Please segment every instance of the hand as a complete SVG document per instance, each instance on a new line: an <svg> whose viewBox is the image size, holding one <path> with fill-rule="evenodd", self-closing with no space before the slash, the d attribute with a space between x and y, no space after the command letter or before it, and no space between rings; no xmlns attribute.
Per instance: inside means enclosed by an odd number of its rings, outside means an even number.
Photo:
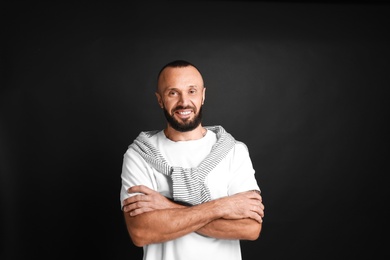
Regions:
<svg viewBox="0 0 390 260"><path fill-rule="evenodd" d="M181 207L181 206L171 201L167 198L162 195L158 192L147 187L143 185L135 186L128 189L128 193L142 193L140 194L134 195L128 198L123 201L123 211L130 214L130 216L135 216L147 212L160 209L174 208Z"/></svg>
<svg viewBox="0 0 390 260"><path fill-rule="evenodd" d="M250 218L255 220L261 223L263 222L264 212L265 207L262 202L262 198L258 191L246 191L248 192L243 192L230 196L222 198L223 201L222 206L225 212L225 216L222 218L229 219L235 219Z"/></svg>

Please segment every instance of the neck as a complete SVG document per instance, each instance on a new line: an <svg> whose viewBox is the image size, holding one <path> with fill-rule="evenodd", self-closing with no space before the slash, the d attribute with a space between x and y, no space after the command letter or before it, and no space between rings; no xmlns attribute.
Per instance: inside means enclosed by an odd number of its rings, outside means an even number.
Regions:
<svg viewBox="0 0 390 260"><path fill-rule="evenodd" d="M168 125L167 128L164 129L164 133L167 138L173 141L182 141L197 140L203 138L207 132L207 128L206 130L202 125L200 125L196 128L193 130L186 132L181 132L174 129Z"/></svg>

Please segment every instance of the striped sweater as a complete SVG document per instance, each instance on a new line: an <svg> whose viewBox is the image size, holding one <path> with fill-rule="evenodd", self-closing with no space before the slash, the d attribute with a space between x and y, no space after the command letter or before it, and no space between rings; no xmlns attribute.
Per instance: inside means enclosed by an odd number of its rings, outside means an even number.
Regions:
<svg viewBox="0 0 390 260"><path fill-rule="evenodd" d="M210 152L197 168L185 168L178 166L172 166L168 164L157 148L150 143L148 139L159 131L150 131L142 132L134 141L130 146L132 148L141 155L142 158L152 167L158 171L172 178L173 188L173 199L176 201L192 205L196 205L211 200L209 189L205 184L205 179L208 173L212 171L230 151L234 147L236 140L221 126L215 125L217 126L206 126L205 128L216 133L217 141L213 146Z"/></svg>

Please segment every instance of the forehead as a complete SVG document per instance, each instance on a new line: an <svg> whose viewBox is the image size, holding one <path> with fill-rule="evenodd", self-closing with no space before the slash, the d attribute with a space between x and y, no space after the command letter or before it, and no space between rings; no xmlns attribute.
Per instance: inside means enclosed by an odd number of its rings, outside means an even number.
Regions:
<svg viewBox="0 0 390 260"><path fill-rule="evenodd" d="M186 67L182 67L176 68L168 67L163 70L158 80L158 89L161 91L172 88L183 88L194 87L203 88L203 80L201 75L197 69L192 66L188 66Z"/></svg>

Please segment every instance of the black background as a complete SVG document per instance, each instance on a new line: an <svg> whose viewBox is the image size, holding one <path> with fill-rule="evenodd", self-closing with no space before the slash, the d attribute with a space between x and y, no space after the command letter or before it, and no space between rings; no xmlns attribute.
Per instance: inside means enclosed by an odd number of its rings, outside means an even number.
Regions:
<svg viewBox="0 0 390 260"><path fill-rule="evenodd" d="M137 2L125 1L87 2L15 1L1 3L2 31L0 114L0 193L1 197L0 242L0 259L70 259L77 257L100 259L141 259L142 249L133 246L126 231L120 209L119 194L122 157L128 146L140 131L164 128L165 121L154 95L157 73L162 66L173 59L185 59L197 65L203 73L207 90L204 111L204 125L220 125L248 146L267 210L261 236L257 241L242 241L243 259L347 259L366 256L371 258L388 253L384 251L388 215L386 209L388 158L387 138L389 70L389 5L381 2L345 2L331 1L313 2L255 1Z"/></svg>

